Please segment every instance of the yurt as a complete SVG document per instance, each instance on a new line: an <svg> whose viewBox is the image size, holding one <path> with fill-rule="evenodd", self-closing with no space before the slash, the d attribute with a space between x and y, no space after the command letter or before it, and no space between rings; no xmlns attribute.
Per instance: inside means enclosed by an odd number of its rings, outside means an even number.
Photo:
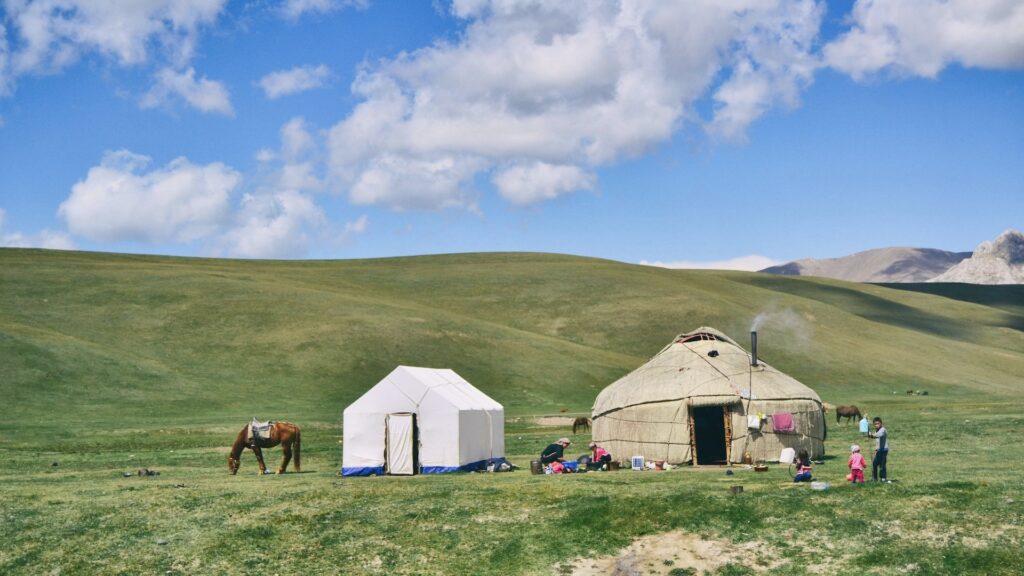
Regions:
<svg viewBox="0 0 1024 576"><path fill-rule="evenodd" d="M504 463L504 408L451 370L399 366L343 411L343 476L406 475L481 470Z"/></svg>
<svg viewBox="0 0 1024 576"><path fill-rule="evenodd" d="M821 400L812 389L758 359L756 351L756 334L752 333L752 355L720 331L706 326L677 337L649 361L605 388L597 397L592 412L592 438L620 460L641 456L648 460L664 460L669 463L718 464L741 462L747 457L752 461L778 461L784 448L805 449L813 459L824 455L825 424Z"/></svg>

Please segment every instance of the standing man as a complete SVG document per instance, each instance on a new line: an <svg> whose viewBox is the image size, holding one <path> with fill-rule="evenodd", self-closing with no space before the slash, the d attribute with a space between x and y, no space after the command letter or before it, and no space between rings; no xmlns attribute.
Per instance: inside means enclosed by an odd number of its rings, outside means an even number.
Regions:
<svg viewBox="0 0 1024 576"><path fill-rule="evenodd" d="M888 436L887 431L880 417L874 417L873 422L875 432L869 433L869 436L875 439L875 452L872 464L872 478L874 482L880 480L884 483L890 483L887 479L887 457L889 449Z"/></svg>

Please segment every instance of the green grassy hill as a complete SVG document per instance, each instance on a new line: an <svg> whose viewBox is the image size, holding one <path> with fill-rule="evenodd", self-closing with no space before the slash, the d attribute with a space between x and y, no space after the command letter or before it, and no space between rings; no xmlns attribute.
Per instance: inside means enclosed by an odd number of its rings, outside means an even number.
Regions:
<svg viewBox="0 0 1024 576"><path fill-rule="evenodd" d="M253 414L330 421L348 404L398 364L451 367L506 406L508 413L587 412L598 390L658 352L675 334L703 325L717 326L744 344L755 317L767 314L759 333L761 358L814 387L827 400L846 402L908 389L927 389L953 395L1013 395L1024 389L1024 310L1005 304L1003 287L958 287L955 298L830 280L717 271L675 271L579 257L541 254L468 254L352 261L258 262L5 249L0 252L0 392L25 420L59 417L73 421L214 419L236 420Z"/></svg>
<svg viewBox="0 0 1024 576"><path fill-rule="evenodd" d="M639 537L676 531L734 552L699 570L683 551L620 558L634 574L1018 574L1024 561L1020 464L1024 447L1008 440L1024 429L1024 311L1015 288L940 285L917 289L733 272L667 270L578 257L536 254L475 254L333 262L256 262L0 249L0 394L5 410L0 433L0 574L571 574L587 557L616 553ZM814 476L833 485L822 493L794 483L785 464L765 472L686 466L671 472L627 472L538 477L527 473L361 478L338 478L341 409L399 364L452 368L506 406L506 456L523 467L548 443L569 430L540 426L522 415L587 412L600 389L656 353L678 333L703 325L718 327L743 344L757 321L761 359L812 385L827 402L853 403L885 417L892 434L891 484L845 485L846 454L852 442L868 444L853 425L830 426L825 459L815 465ZM237 477L226 473L226 446L252 415L297 421L303 428L302 473L259 477L250 453ZM581 453L590 434L571 435ZM160 476L137 477L139 467L156 469ZM275 448L266 457L272 469L282 456ZM907 389L928 390L929 396L907 396Z"/></svg>

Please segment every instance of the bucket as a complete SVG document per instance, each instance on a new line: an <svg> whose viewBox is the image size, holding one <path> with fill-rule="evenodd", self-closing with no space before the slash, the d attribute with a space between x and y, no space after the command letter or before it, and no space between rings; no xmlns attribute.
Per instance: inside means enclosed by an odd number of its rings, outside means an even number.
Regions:
<svg viewBox="0 0 1024 576"><path fill-rule="evenodd" d="M665 462L664 460L655 460L654 462L655 466L655 470L661 471L664 470Z"/></svg>
<svg viewBox="0 0 1024 576"><path fill-rule="evenodd" d="M611 471L618 471L620 468L620 463L617 461L612 461L608 463L608 470Z"/></svg>
<svg viewBox="0 0 1024 576"><path fill-rule="evenodd" d="M644 457L640 455L636 455L631 458L631 466L632 470L644 470Z"/></svg>
<svg viewBox="0 0 1024 576"><path fill-rule="evenodd" d="M532 474L543 474L543 466L539 460L530 460L530 469Z"/></svg>

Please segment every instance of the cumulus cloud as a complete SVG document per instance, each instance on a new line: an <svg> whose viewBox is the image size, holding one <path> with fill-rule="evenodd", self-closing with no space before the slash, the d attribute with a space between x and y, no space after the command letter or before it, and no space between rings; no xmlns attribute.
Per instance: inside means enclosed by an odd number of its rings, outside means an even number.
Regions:
<svg viewBox="0 0 1024 576"><path fill-rule="evenodd" d="M333 226L321 207L315 201L314 193L323 188L323 183L317 172L317 156L321 151L317 138L309 129L304 119L296 117L284 124L280 131L280 149L276 151L262 149L257 154L262 173L253 191L244 195L241 204L228 229L217 239L218 253L245 258L303 258L314 244L345 244L367 230L368 218L364 215L339 227Z"/></svg>
<svg viewBox="0 0 1024 576"><path fill-rule="evenodd" d="M0 246L23 248L41 248L61 250L74 250L78 248L71 238L65 233L45 230L33 235L27 235L20 232L9 232L4 230L6 211L0 207Z"/></svg>
<svg viewBox="0 0 1024 576"><path fill-rule="evenodd" d="M761 255L749 255L726 260L714 261L674 261L668 262L643 260L639 264L651 266L675 269L715 269L726 270L757 271L783 263Z"/></svg>
<svg viewBox="0 0 1024 576"><path fill-rule="evenodd" d="M1024 4L1016 0L858 0L851 13L851 29L824 47L824 60L830 66L858 80L887 69L896 73L935 77L949 64L959 64L966 67L1009 69L1024 67Z"/></svg>
<svg viewBox="0 0 1024 576"><path fill-rule="evenodd" d="M714 3L614 2L572 1L555 3L472 0L454 2L452 12L467 23L456 41L443 41L363 68L352 87L362 101L349 116L331 129L328 146L330 174L355 203L384 205L396 209L476 208L473 182L480 173L490 173L499 193L514 204L536 202L593 186L593 169L644 152L668 140L685 123L704 124L695 110L696 102L713 94L717 106L706 128L713 134L740 140L748 124L776 105L795 105L800 89L809 83L816 65L811 52L823 11L813 0L737 1Z"/></svg>
<svg viewBox="0 0 1024 576"><path fill-rule="evenodd" d="M594 187L595 177L576 166L553 165L542 162L534 162L526 165L520 164L504 168L495 173L492 180L500 195L513 204L520 205L527 205L543 200L551 199L563 194L580 190L588 190Z"/></svg>
<svg viewBox="0 0 1024 576"><path fill-rule="evenodd" d="M201 28L215 22L227 0L135 0L128 2L109 2L90 0L36 0L31 2L12 0L4 3L5 19L11 30L8 48L12 78L27 73L55 73L80 59L85 53L96 53L109 58L121 65L134 65L146 62L154 49L175 66L182 66L191 59ZM3 53L3 41L0 39L0 53Z"/></svg>
<svg viewBox="0 0 1024 576"><path fill-rule="evenodd" d="M100 164L90 169L85 179L75 184L69 197L59 206L58 213L65 221L73 234L98 242L134 241L152 243L169 241L188 242L208 237L220 230L229 214L229 197L242 180L240 174L221 163L197 165L182 157L172 161L164 167L146 171L152 159L124 150L107 153Z"/></svg>
<svg viewBox="0 0 1024 576"><path fill-rule="evenodd" d="M179 97L193 107L203 112L210 113L218 113L230 116L234 114L228 91L224 85L219 82L210 80L204 77L197 80L195 70L191 68L179 73L169 68L165 68L156 74L156 83L139 103L144 108L151 108L168 104L174 96Z"/></svg>
<svg viewBox="0 0 1024 576"><path fill-rule="evenodd" d="M317 66L302 66L293 68L289 70L275 71L264 76L259 83L268 99L276 99L283 96L297 93L321 87L331 78L331 70L325 65Z"/></svg>
<svg viewBox="0 0 1024 576"><path fill-rule="evenodd" d="M326 225L326 217L309 195L291 189L264 194L245 194L235 225L222 237L229 255L244 258L287 258L303 256L308 251L311 240L310 228L316 229Z"/></svg>
<svg viewBox="0 0 1024 576"><path fill-rule="evenodd" d="M281 7L281 14L287 19L292 21L296 20L306 13L329 13L347 7L365 8L369 4L369 0L285 0Z"/></svg>

